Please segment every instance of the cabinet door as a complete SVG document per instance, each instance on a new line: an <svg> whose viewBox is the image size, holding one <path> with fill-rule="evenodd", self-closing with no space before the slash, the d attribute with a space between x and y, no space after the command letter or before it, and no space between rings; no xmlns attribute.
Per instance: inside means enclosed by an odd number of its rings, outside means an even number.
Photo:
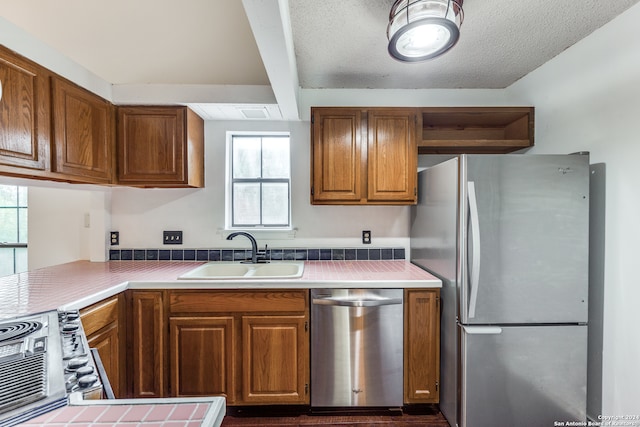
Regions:
<svg viewBox="0 0 640 427"><path fill-rule="evenodd" d="M119 328L117 322L87 337L89 347L97 349L104 367L108 379L114 394L117 398L122 396L120 388L120 370L119 357L120 353Z"/></svg>
<svg viewBox="0 0 640 427"><path fill-rule="evenodd" d="M113 171L113 153L115 124L112 105L103 99L61 78L53 78L53 105L54 147L55 151L52 164L52 171L78 177L84 182L111 183Z"/></svg>
<svg viewBox="0 0 640 427"><path fill-rule="evenodd" d="M341 201L360 202L363 197L365 162L366 150L362 142L362 113L360 109L337 108L312 109L312 190L311 199L312 203Z"/></svg>
<svg viewBox="0 0 640 427"><path fill-rule="evenodd" d="M234 358L236 342L234 334L234 317L171 317L170 321L171 385L171 394L176 397L221 395L227 397L227 403L233 403L235 396L234 374L236 362Z"/></svg>
<svg viewBox="0 0 640 427"><path fill-rule="evenodd" d="M439 356L440 352L439 339L439 289L430 289L428 290L405 290L405 358L404 399L405 403L439 403Z"/></svg>
<svg viewBox="0 0 640 427"><path fill-rule="evenodd" d="M124 397L124 346L121 342L122 325L125 323L124 316L123 294L119 294L95 304L80 311L83 326L90 348L97 348L109 381L116 397Z"/></svg>
<svg viewBox="0 0 640 427"><path fill-rule="evenodd" d="M165 344L164 313L162 291L133 291L131 295L132 303L132 349L133 353L131 374L133 381L133 397L162 397L166 396L165 369Z"/></svg>
<svg viewBox="0 0 640 427"><path fill-rule="evenodd" d="M50 127L49 76L46 70L5 48L0 45L0 83L1 87L0 108L0 169L4 171L4 166L8 166L7 173L20 175L20 169L11 169L13 167L44 171L50 169L49 160Z"/></svg>
<svg viewBox="0 0 640 427"><path fill-rule="evenodd" d="M171 187L204 187L204 121L186 107L118 107L117 136L118 182L125 185Z"/></svg>
<svg viewBox="0 0 640 427"><path fill-rule="evenodd" d="M417 116L415 109L400 109L396 108L387 110L373 109L368 111L368 151L367 155L368 179L367 199L371 202L396 202L403 201L415 203L417 199L417 142L416 138Z"/></svg>
<svg viewBox="0 0 640 427"><path fill-rule="evenodd" d="M309 353L308 320L306 315L294 316L242 316L242 347L243 351L242 386L242 398L244 404L308 404Z"/></svg>

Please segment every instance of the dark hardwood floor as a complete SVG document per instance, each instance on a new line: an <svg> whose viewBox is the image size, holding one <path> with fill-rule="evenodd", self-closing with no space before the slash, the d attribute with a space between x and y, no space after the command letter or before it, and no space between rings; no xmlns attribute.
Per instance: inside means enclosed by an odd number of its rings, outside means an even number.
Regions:
<svg viewBox="0 0 640 427"><path fill-rule="evenodd" d="M238 413L232 409L228 411L222 423L223 427L243 426L248 427L267 426L271 427L278 426L288 427L297 426L312 426L369 427L387 426L408 427L450 427L444 417L437 409L422 411L418 414L410 413L370 413L362 412L354 414L320 414L298 413L270 413L263 411L248 411L244 413Z"/></svg>

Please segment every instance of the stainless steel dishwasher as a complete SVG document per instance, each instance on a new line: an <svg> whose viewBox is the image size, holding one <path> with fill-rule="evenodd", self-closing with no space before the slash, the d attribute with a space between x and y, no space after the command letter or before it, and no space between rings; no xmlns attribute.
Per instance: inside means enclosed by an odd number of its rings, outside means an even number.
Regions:
<svg viewBox="0 0 640 427"><path fill-rule="evenodd" d="M311 289L311 407L401 407L403 402L403 289Z"/></svg>

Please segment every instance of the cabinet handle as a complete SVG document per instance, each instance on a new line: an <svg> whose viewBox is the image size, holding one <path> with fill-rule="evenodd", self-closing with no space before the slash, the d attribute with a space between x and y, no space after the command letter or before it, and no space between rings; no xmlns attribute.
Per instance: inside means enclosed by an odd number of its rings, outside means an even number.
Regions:
<svg viewBox="0 0 640 427"><path fill-rule="evenodd" d="M0 102L2 99L2 81L0 81Z"/></svg>

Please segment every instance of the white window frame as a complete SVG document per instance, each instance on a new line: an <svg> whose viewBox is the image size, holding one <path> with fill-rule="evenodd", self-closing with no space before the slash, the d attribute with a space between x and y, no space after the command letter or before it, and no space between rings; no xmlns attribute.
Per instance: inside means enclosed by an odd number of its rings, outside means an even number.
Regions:
<svg viewBox="0 0 640 427"><path fill-rule="evenodd" d="M20 234L20 216L19 212L23 210L28 212L28 187L10 184L6 184L0 183L0 185L7 187L15 187L18 192L17 206L1 206L0 209L14 210L16 215L16 223L17 231L16 229L17 241L13 242L0 242L0 246L4 249L12 250L12 257L13 261L12 270L12 274L20 273L27 270L23 269L18 269L17 262L17 258L16 249L22 249L27 250L28 246L28 235L26 241ZM20 196L20 190L25 189L25 194L26 200L21 201Z"/></svg>
<svg viewBox="0 0 640 427"><path fill-rule="evenodd" d="M280 238L293 238L295 235L295 230L292 225L293 224L292 201L292 190L293 180L291 172L291 136L289 131L227 131L226 136L225 188L225 225L223 234L228 234L234 231L243 230L248 231L259 237ZM234 137L245 137L243 136L252 137L265 136L263 137L284 136L289 137L289 153L290 159L288 204L289 226L264 226L260 225L254 226L233 227L233 200L232 153L232 142Z"/></svg>

